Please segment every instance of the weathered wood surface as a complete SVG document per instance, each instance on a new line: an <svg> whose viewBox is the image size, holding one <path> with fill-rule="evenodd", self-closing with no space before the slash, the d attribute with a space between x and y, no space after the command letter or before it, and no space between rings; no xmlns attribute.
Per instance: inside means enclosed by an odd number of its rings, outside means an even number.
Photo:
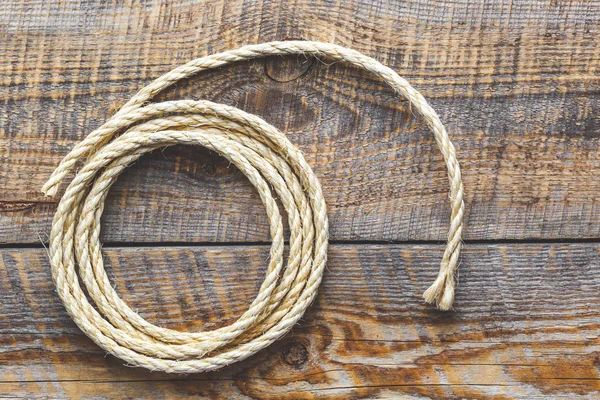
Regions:
<svg viewBox="0 0 600 400"><path fill-rule="evenodd" d="M153 78L195 57L248 44L290 37L330 41L358 49L395 68L430 99L455 141L464 171L467 205L467 239L598 238L600 142L599 2L497 2L481 4L418 1L405 4L390 1L342 3L304 1L276 4L269 2L146 2L126 6L37 1L27 7L5 2L1 7L0 111L0 241L6 243L37 243L48 230L55 205L38 191L65 152ZM323 184L330 209L333 240L444 240L448 215L446 179L440 157L428 130L382 83L349 67L310 62L282 69L259 60L203 74L164 95L168 98L205 98L230 104L260 115L287 133L304 151ZM258 198L237 171L202 150L179 150L145 158L116 186L105 220L104 240L112 242L223 242L260 241L268 239L266 219Z"/></svg>
<svg viewBox="0 0 600 400"><path fill-rule="evenodd" d="M62 307L52 285L46 253L38 249L5 249L0 252L0 390L29 397L64 396L75 397L102 396L170 398L200 395L228 398L303 398L322 396L335 398L412 396L416 397L497 398L599 397L598 354L600 347L600 246L596 244L512 244L508 245L470 245L465 251L455 312L441 313L421 303L419 295L434 276L443 246L421 245L333 245L328 270L318 298L289 336L248 360L214 373L183 376L154 373L123 366L121 361L105 354L79 331ZM256 294L263 277L269 246L225 246L217 247L123 248L105 249L107 268L119 294L148 320L179 329L212 329L234 321Z"/></svg>
<svg viewBox="0 0 600 400"><path fill-rule="evenodd" d="M274 2L254 0L100 2L57 0L0 1L0 352L0 398L311 398L550 398L599 397L600 312L600 1L498 0L489 2L361 0L345 2L303 0ZM38 192L45 179L71 147L104 121L136 91L160 75L193 58L247 44L288 38L318 40L349 46L374 57L398 71L433 103L457 147L466 186L466 246L459 273L456 312L440 313L422 303L420 295L434 277L443 246L430 244L445 239L449 214L445 172L431 134L407 106L375 78L341 64L327 65L315 60L272 58L234 65L197 76L162 94L160 98L204 98L240 107L278 126L302 149L322 183L330 211L332 250L321 293L302 321L285 339L242 363L211 374L176 376L125 367L120 360L106 355L77 329L55 295L44 248L56 202ZM109 195L102 235L111 276L120 294L150 320L179 329L211 329L233 321L257 292L268 251L266 216L255 191L237 170L204 149L176 147L144 157L126 172ZM218 247L198 246L213 241Z"/></svg>

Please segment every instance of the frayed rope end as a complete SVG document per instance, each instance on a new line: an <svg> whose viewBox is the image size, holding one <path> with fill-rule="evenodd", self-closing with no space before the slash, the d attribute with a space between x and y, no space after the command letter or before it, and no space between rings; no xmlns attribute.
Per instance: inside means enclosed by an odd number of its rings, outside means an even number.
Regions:
<svg viewBox="0 0 600 400"><path fill-rule="evenodd" d="M447 311L451 309L454 301L454 285L448 279L448 277L442 276L438 276L435 282L424 292L423 297L428 304L434 304L439 310Z"/></svg>
<svg viewBox="0 0 600 400"><path fill-rule="evenodd" d="M49 183L51 182L48 182L41 187L41 192L47 197L55 197L58 191L58 185L53 185Z"/></svg>

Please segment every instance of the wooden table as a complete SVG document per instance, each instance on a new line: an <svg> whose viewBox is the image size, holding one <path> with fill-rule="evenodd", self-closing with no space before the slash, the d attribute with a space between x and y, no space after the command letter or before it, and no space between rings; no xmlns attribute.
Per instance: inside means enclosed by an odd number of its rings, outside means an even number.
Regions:
<svg viewBox="0 0 600 400"><path fill-rule="evenodd" d="M119 2L21 0L0 3L0 397L45 398L318 398L555 398L600 397L600 1L407 1L202 1L166 0ZM53 288L47 254L41 242L46 242L57 200L44 198L39 189L63 155L150 80L192 58L249 44L289 38L318 40L352 47L394 68L428 98L451 134L463 168L467 210L465 240L454 312L442 313L423 303L421 294L435 277L448 224L447 177L432 135L390 89L373 77L342 64L326 65L314 59L277 57L238 64L200 75L164 93L161 98L208 99L240 107L278 126L302 149L322 183L330 211L331 239L330 261L317 300L289 335L252 358L214 373L180 376L127 367L92 343L68 317ZM212 329L233 322L255 296L264 274L269 247L267 219L257 194L240 172L220 157L200 148L172 147L145 157L129 169L110 193L102 231L107 268L119 294L148 320L181 330Z"/></svg>

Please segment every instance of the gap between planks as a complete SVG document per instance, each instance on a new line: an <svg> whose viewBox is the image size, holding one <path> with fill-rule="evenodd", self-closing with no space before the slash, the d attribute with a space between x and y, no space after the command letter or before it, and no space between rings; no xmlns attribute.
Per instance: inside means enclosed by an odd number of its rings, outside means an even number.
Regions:
<svg viewBox="0 0 600 400"><path fill-rule="evenodd" d="M231 242L106 242L102 243L102 248L159 248L180 247L184 248L193 247L217 247L270 246L272 243L265 241L252 241L246 242L235 241ZM600 238L565 238L563 239L508 239L498 240L494 239L464 240L462 241L465 246L480 245L503 245L536 244L596 244L600 243ZM387 245L397 245L438 246L445 244L443 240L405 240L401 241L361 240L330 240L329 245L345 246L376 245L384 246ZM36 249L47 248L48 241L36 243L0 243L0 249ZM285 246L289 245L289 241L285 241Z"/></svg>

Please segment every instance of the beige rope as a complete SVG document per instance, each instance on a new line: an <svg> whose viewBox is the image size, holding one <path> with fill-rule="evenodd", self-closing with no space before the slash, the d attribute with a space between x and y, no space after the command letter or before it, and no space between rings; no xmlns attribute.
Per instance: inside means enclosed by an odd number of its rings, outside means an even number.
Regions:
<svg viewBox="0 0 600 400"><path fill-rule="evenodd" d="M373 59L352 50L331 44L302 41L286 41L247 46L235 50L196 59L169 72L142 89L110 119L73 148L56 169L42 189L47 196L55 196L62 180L79 159L87 159L62 196L53 223L50 241L52 274L58 293L70 315L82 330L101 347L130 364L156 370L184 373L213 370L250 356L284 335L297 322L314 299L323 274L328 244L328 222L325 203L320 184L299 150L281 132L258 117L228 106L207 101L184 100L149 103L153 97L172 84L201 71L263 56L302 54L348 63L366 70L381 78L411 103L414 110L421 114L433 132L448 169L452 213L448 241L438 277L424 295L426 301L446 310L451 307L454 296L454 274L461 245L463 209L463 186L454 148L437 115L418 91L392 70ZM257 296L243 315L229 326L206 332L182 332L153 325L144 319L119 298L105 273L99 238L101 216L109 189L126 167L142 155L155 149L180 143L203 146L226 157L240 169L257 189L268 214L272 244L266 277ZM290 229L289 254L284 268L284 243L282 217L271 187L287 212ZM77 279L76 264L82 281L95 305L90 304Z"/></svg>

